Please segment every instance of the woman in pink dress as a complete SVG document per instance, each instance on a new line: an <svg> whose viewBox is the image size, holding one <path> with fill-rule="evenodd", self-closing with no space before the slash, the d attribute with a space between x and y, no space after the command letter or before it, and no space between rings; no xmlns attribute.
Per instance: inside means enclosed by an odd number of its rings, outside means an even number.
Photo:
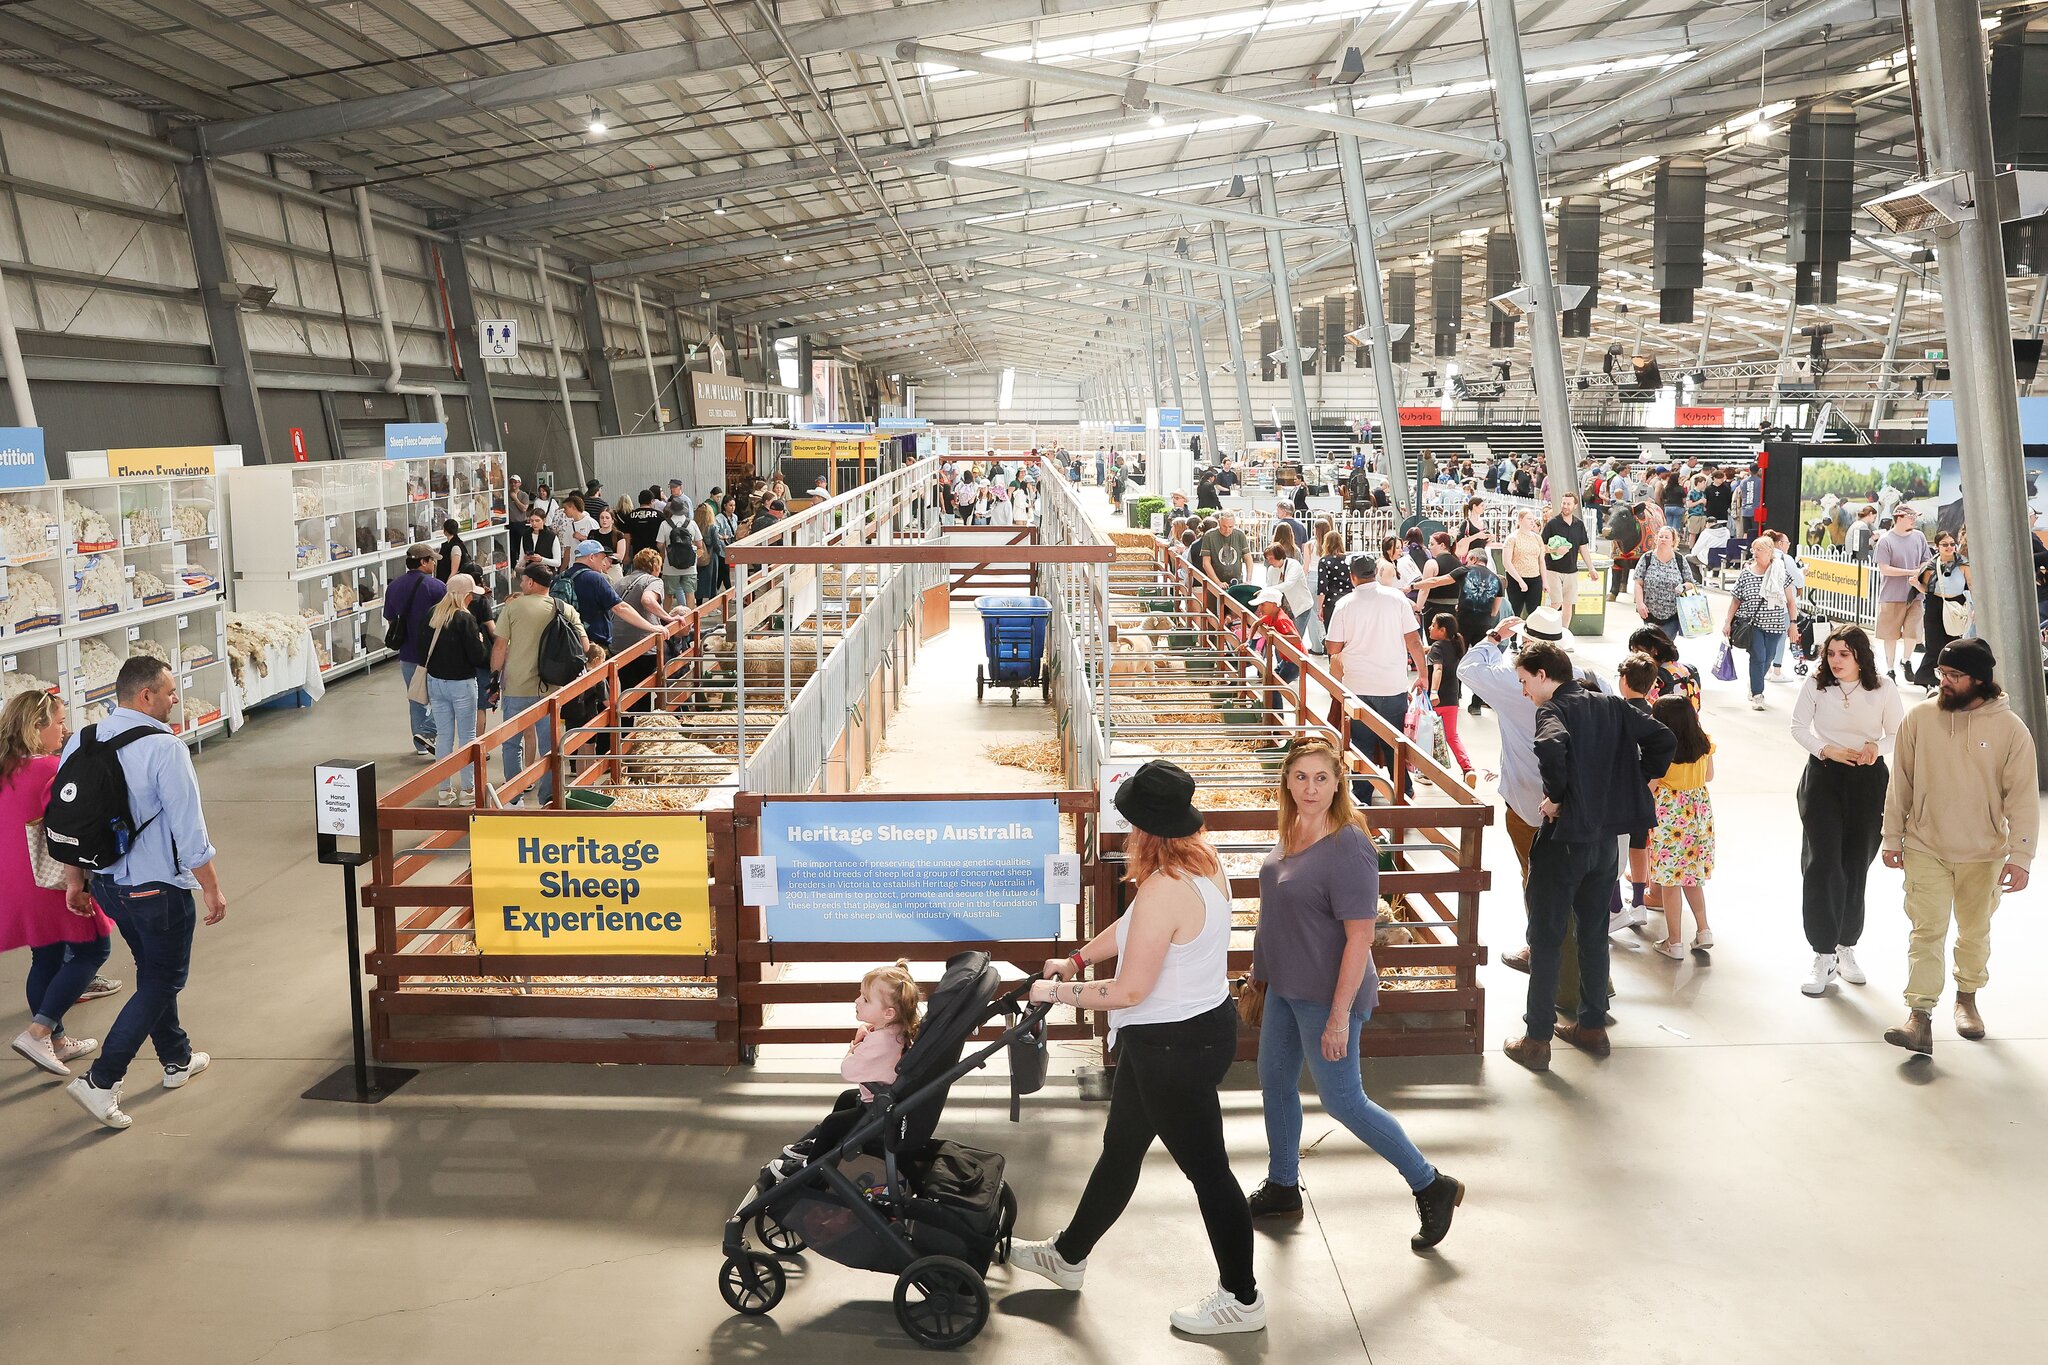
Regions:
<svg viewBox="0 0 2048 1365"><path fill-rule="evenodd" d="M28 839L42 837L40 827L67 734L63 702L45 692L23 692L0 709L0 953L27 946L32 956L26 984L31 1023L11 1042L14 1051L52 1076L70 1077L69 1062L94 1053L99 1040L69 1037L63 1030L63 1014L88 989L110 952L111 921L95 907L90 917L75 914L67 908L64 890L39 887L34 874ZM24 831L9 839L4 830Z"/></svg>

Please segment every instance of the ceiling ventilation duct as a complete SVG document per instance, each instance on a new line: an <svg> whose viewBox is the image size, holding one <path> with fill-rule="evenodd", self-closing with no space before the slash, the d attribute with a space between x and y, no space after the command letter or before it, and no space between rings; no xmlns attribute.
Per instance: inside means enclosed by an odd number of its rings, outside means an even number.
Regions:
<svg viewBox="0 0 2048 1365"><path fill-rule="evenodd" d="M1432 306L1434 337L1434 355L1440 358L1455 358L1461 323L1464 258L1460 253L1446 251L1437 255L1432 264Z"/></svg>
<svg viewBox="0 0 2048 1365"><path fill-rule="evenodd" d="M1562 201L1558 211L1558 236L1562 284L1586 287L1586 294L1579 306L1567 308L1562 314L1561 331L1565 339L1590 337L1592 312L1598 300L1598 284L1601 265L1599 240L1601 220L1600 206L1595 198Z"/></svg>
<svg viewBox="0 0 2048 1365"><path fill-rule="evenodd" d="M1489 231L1486 238L1486 291L1489 296L1502 296L1513 290L1520 281L1520 269L1513 233L1506 231ZM1494 349L1512 348L1515 338L1515 314L1497 308L1488 310L1489 346Z"/></svg>
<svg viewBox="0 0 2048 1365"><path fill-rule="evenodd" d="M1800 304L1837 303L1839 268L1850 254L1857 111L1845 104L1824 100L1799 113L1791 122L1788 191L1788 260L1796 269L1796 301Z"/></svg>
<svg viewBox="0 0 2048 1365"><path fill-rule="evenodd" d="M1691 323L1694 318L1694 292L1704 285L1707 166L1696 159L1669 159L1659 165L1654 186L1653 279L1659 294L1659 322L1666 324Z"/></svg>

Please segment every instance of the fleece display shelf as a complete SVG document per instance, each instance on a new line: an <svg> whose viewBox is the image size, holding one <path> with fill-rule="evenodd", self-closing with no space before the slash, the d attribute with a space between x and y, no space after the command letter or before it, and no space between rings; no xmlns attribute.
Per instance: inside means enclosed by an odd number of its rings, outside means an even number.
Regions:
<svg viewBox="0 0 2048 1365"><path fill-rule="evenodd" d="M331 679L390 658L383 642L382 604L387 583L404 572L404 550L412 543L440 544L445 521L452 520L494 594L503 597L509 588L509 540L506 530L506 462L503 453L487 452L249 467L230 471L228 486L232 536L231 589L236 610L297 615L307 623L324 678Z"/></svg>
<svg viewBox="0 0 2048 1365"><path fill-rule="evenodd" d="M173 665L188 696L174 723L181 732L200 739L225 725L226 672L223 664L222 531L218 477L213 475L74 480L0 493L0 697L30 688L50 691L66 700L74 727L95 721L112 708L112 675L131 652L155 653Z"/></svg>

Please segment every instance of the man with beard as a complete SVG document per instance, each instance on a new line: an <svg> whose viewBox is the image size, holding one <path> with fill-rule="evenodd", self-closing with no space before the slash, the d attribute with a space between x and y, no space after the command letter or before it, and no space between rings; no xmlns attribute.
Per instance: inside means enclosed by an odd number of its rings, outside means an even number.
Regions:
<svg viewBox="0 0 2048 1365"><path fill-rule="evenodd" d="M2034 738L2004 700L1990 647L1978 639L1959 639L1944 646L1936 666L1938 697L1909 711L1896 741L1894 772L1885 805L1881 843L1884 865L1905 871L1905 908L1911 924L1905 997L1910 1013L1904 1026L1886 1030L1884 1040L1918 1054L1932 1054L1931 1013L1941 994L1944 957L1951 918L1956 928L1954 1021L1959 1036L1976 1041L1986 1035L1975 996L1988 981L1990 923L2002 893L2025 890L2039 832Z"/></svg>

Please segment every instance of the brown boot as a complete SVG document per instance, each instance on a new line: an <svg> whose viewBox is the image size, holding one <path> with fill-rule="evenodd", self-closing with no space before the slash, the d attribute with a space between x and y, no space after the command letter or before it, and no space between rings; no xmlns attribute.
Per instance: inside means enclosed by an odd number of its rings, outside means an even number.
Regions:
<svg viewBox="0 0 2048 1365"><path fill-rule="evenodd" d="M1605 1057L1612 1052L1608 1033L1605 1028L1588 1028L1574 1022L1559 1024L1554 1032L1557 1038L1594 1056Z"/></svg>
<svg viewBox="0 0 2048 1365"><path fill-rule="evenodd" d="M1965 1040L1982 1040L1986 1035L1985 1026L1976 1008L1975 992L1957 991L1954 1009L1954 1020L1957 1034Z"/></svg>
<svg viewBox="0 0 2048 1365"><path fill-rule="evenodd" d="M1530 950L1526 948L1504 953L1500 959L1503 965L1527 975L1530 971Z"/></svg>
<svg viewBox="0 0 2048 1365"><path fill-rule="evenodd" d="M1531 1071L1548 1072L1552 1045L1548 1040L1535 1040L1524 1035L1505 1044L1503 1050L1508 1057Z"/></svg>
<svg viewBox="0 0 2048 1365"><path fill-rule="evenodd" d="M1883 1035L1886 1042L1922 1055L1932 1055L1931 1015L1927 1011L1913 1010L1904 1026L1887 1029Z"/></svg>

